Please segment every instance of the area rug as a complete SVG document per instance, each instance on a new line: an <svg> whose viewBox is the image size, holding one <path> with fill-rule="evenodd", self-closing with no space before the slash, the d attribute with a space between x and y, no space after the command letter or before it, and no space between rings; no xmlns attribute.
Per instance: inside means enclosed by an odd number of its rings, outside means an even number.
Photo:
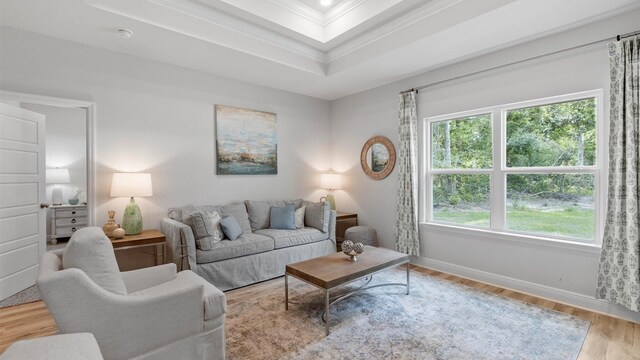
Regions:
<svg viewBox="0 0 640 360"><path fill-rule="evenodd" d="M379 287L350 297L332 306L330 312L331 334L326 336L321 318L323 310L323 292L311 286L295 280L290 288L290 300L300 304L289 305L289 312L284 309L284 289L273 290L265 295L243 302L230 305L226 319L227 359L465 359L577 359L590 325L588 321L569 315L442 280L413 271L411 281L411 295L405 295L403 287ZM376 274L371 284L387 282L404 282L406 272L394 269Z"/></svg>

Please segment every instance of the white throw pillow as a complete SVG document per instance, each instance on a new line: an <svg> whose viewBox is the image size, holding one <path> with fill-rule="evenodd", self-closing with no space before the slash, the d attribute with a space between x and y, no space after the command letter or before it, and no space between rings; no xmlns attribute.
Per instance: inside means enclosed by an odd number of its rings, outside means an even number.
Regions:
<svg viewBox="0 0 640 360"><path fill-rule="evenodd" d="M211 250L213 244L221 241L224 237L224 235L220 225L221 217L216 211L200 211L190 214L193 222L193 229L197 248L204 250Z"/></svg>
<svg viewBox="0 0 640 360"><path fill-rule="evenodd" d="M307 206L303 206L301 207L295 211L295 224L298 229L304 228L305 211L306 207Z"/></svg>
<svg viewBox="0 0 640 360"><path fill-rule="evenodd" d="M111 242L100 228L96 227L90 227L81 229L74 233L64 250L62 259L64 269L75 268L82 270L85 274L99 286L108 291L117 294L126 295L127 291L116 260L113 247Z"/></svg>

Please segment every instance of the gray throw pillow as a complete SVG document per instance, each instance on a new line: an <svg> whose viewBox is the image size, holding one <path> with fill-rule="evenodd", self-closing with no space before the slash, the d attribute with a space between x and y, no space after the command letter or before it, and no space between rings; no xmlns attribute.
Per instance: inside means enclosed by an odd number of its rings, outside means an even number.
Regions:
<svg viewBox="0 0 640 360"><path fill-rule="evenodd" d="M100 228L96 227L88 227L79 230L74 233L68 242L63 252L62 262L64 269L75 268L82 270L91 280L104 289L110 292L121 295L127 295L127 289L120 273L111 242Z"/></svg>
<svg viewBox="0 0 640 360"><path fill-rule="evenodd" d="M314 203L306 202L305 217L304 221L306 226L315 228L323 232L323 233L327 233L329 229L329 224L330 206L328 202L322 202Z"/></svg>
<svg viewBox="0 0 640 360"><path fill-rule="evenodd" d="M295 218L295 207L292 203L283 207L278 207L272 206L270 210L270 229L279 229L294 230L296 229Z"/></svg>
<svg viewBox="0 0 640 360"><path fill-rule="evenodd" d="M234 216L228 216L220 221L220 225L224 233L229 240L235 240L242 235L243 231L238 222Z"/></svg>
<svg viewBox="0 0 640 360"><path fill-rule="evenodd" d="M199 211L191 214L191 216L193 223L194 236L196 240L196 247L201 250L211 250L214 243L221 241L224 237L220 224L221 218L216 211Z"/></svg>

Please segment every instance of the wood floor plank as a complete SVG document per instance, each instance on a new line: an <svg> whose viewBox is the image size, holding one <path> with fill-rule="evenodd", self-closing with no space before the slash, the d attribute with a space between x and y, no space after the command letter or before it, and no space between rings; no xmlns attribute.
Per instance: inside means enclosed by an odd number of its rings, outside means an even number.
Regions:
<svg viewBox="0 0 640 360"><path fill-rule="evenodd" d="M639 360L640 360L640 324L633 324L633 342L631 348L631 353L635 356L634 360L638 359Z"/></svg>
<svg viewBox="0 0 640 360"><path fill-rule="evenodd" d="M477 290L502 296L576 316L591 321L591 325L579 356L579 360L625 359L640 360L640 325L564 304L502 288L415 265L411 265L412 271L419 272L443 280L463 285ZM18 340L53 335L57 330L53 319L43 302L38 302L0 309L0 354L11 344ZM270 291L284 289L284 278L278 278L226 292L228 306L232 307L254 298L267 295ZM294 286L297 280L291 279Z"/></svg>

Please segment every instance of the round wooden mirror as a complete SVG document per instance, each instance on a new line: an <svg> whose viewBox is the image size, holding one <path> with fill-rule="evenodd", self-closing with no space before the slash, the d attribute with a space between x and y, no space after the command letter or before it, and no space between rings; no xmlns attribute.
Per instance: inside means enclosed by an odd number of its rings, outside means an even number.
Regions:
<svg viewBox="0 0 640 360"><path fill-rule="evenodd" d="M396 157L395 147L389 139L383 136L375 136L368 140L363 146L361 154L361 165L365 173L370 177L377 180L384 179L392 172L395 165Z"/></svg>

